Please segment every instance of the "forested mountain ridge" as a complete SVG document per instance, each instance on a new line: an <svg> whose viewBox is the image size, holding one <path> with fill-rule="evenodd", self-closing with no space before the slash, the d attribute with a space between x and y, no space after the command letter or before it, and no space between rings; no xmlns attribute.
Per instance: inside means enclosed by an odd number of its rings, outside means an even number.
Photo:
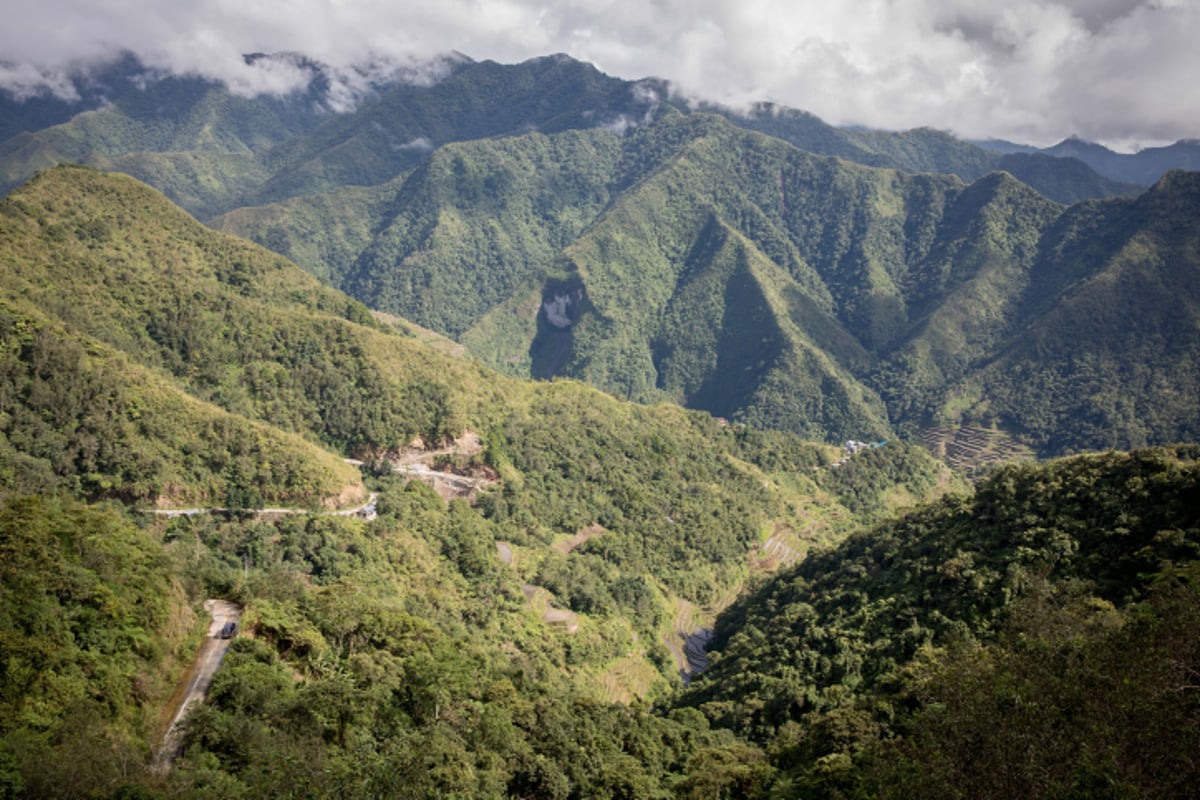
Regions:
<svg viewBox="0 0 1200 800"><path fill-rule="evenodd" d="M894 509L956 487L922 449L894 441L833 463L834 450L787 433L733 425L670 404L630 405L576 381L521 382L433 349L267 251L203 227L136 180L79 167L48 170L0 203L3 359L0 363L0 785L11 797L263 797L303 787L314 796L756 797L935 796L1092 795L1098 785L1130 796L1179 797L1191 789L1200 722L1196 690L1200 479L1195 445L1101 454L997 470L970 496L954 494L897 518ZM996 232L1038 230L1021 212L1032 190L1002 174L966 187L951 177L906 184L900 175L795 154L785 143L758 138L789 168L819 170L878 200L937 190L958 218L955 252L981 254L965 273L930 271L967 299L1010 286L1008 316L1050 320L1055 292L1083 298L1108 283L1146 279L1143 238L1190 242L1195 175L1171 174L1145 197L1068 210L1042 200L1057 249L990 240ZM729 224L724 208L751 208L718 195L695 224L685 290L702 299L724 282L769 311L796 292L757 242ZM185 730L180 757L166 775L148 770L165 699L202 634L194 604L213 595L244 602L243 631ZM449 440L471 429L484 443L479 453L446 457L445 469L488 469L497 481L468 504L406 480L377 457L416 438ZM379 517L369 522L317 513L262 520L247 512L267 498L319 508L353 481L340 455L366 455ZM612 242L695 175L686 162L638 181L645 196L592 240ZM682 695L672 643L730 603L718 619L710 667ZM85 498L144 503L229 498L236 515L159 520ZM779 326L787 347L832 350L841 335L833 312ZM686 122L687 158L702 172L728 123L697 117ZM1088 224L1104 224L1113 258L1091 282ZM886 244L886 226L864 214L865 248ZM1000 251L1031 260L1031 272L1008 270L988 259ZM775 579L763 571L817 549ZM913 308L923 301L897 281L894 295ZM805 307L822 308L814 280ZM866 356L846 341L843 362Z"/></svg>
<svg viewBox="0 0 1200 800"><path fill-rule="evenodd" d="M355 486L360 477L319 445L349 454L362 450L393 448L418 436L439 439L454 416L445 385L420 378L407 386L395 368L427 357L393 350L384 359L366 343L373 337L398 338L374 323L366 309L260 248L207 230L156 193L130 179L77 168L61 168L43 174L2 202L6 271L2 288L10 320L7 340L15 384L10 398L43 404L36 415L7 417L10 444L22 426L34 426L25 433L62 476L75 472L84 451L170 437L177 452L195 434L172 429L171 415L188 420L180 408L144 419L129 396L105 414L88 407L109 392L139 395L152 385L171 384L143 399L154 410L165 395L184 395L174 402L233 415L225 425L258 427L309 441L306 462L334 461L333 473ZM170 470L145 476L134 491L118 472L141 468L118 452L78 472L99 474L98 481L143 502L163 497L223 500L213 485L201 490ZM243 476L260 496L271 497L282 463L262 456L255 450L217 458L215 482L237 484ZM241 449L257 438L229 432L198 437L202 443ZM67 439L48 438L36 420L48 414ZM124 417L120 434L105 428ZM325 485L325 500L341 493ZM149 374L133 381L124 372Z"/></svg>
<svg viewBox="0 0 1200 800"><path fill-rule="evenodd" d="M313 796L425 796L455 792L478 797L698 797L960 796L962 785L987 798L1092 792L1106 784L1136 796L1185 797L1195 776L1189 762L1200 739L1200 701L1188 678L1200 665L1194 632L1199 621L1196 448L1084 457L996 472L974 498L952 497L813 557L741 600L722 617L709 676L654 710L603 703L568 688L566 677L602 656L612 632L545 635L522 608L520 588L489 545L502 532L458 502L447 506L419 485L382 487L379 520L368 524L326 518L265 523L182 520L140 531L111 509L7 497L1 509L0 644L9 657L0 681L7 713L0 718L0 782L12 796L82 797L138 790L143 796L250 797L303 785ZM155 708L187 648L181 593L220 589L248 603L242 625L254 635L234 643L205 706L193 711L181 757L166 776L144 770ZM52 606L60 624L43 624Z"/></svg>
<svg viewBox="0 0 1200 800"><path fill-rule="evenodd" d="M511 66L449 58L429 68L435 80L403 73L363 93L351 114L331 109L328 80L318 65L304 64L314 77L304 90L285 95L237 96L220 84L199 78L171 76L124 86L110 105L84 111L67 122L17 135L0 145L0 186L11 188L31 176L34 170L65 161L83 161L99 168L121 170L152 184L191 212L205 218L232 207L281 199L332 187L377 185L422 164L430 151L441 144L536 129L554 130L612 124L645 116L659 95L636 90L638 85L605 76L590 66L565 57L551 56Z"/></svg>
<svg viewBox="0 0 1200 800"><path fill-rule="evenodd" d="M782 139L808 152L838 157L866 165L898 169L907 172L953 174L970 183L995 169L1007 171L1051 199L1067 204L1085 199L1135 194L1139 188L1153 182L1138 183L1101 174L1092 163L1083 161L1071 152L1034 151L1030 147L1014 153L960 140L948 132L925 128L894 132L834 127L805 112L761 102L744 114L717 107L705 109L724 114L737 125ZM1175 163L1166 161L1155 177L1172 168L1190 168L1189 162Z"/></svg>
<svg viewBox="0 0 1200 800"><path fill-rule="evenodd" d="M622 82L561 54L513 65L448 58L429 76L363 78L353 112L333 102L335 75L320 65L288 57L313 77L306 90L289 96L246 98L198 78L126 79L110 105L0 144L0 165L14 181L34 167L68 157L141 176L202 217L227 211L210 222L282 253L377 310L393 312L456 339L492 367L519 377L575 376L627 400L680 402L734 420L835 440L881 437L964 422L999 428L1043 454L1187 439L1199 404L1186 380L1192 344L1187 325L1150 355L1155 378L1130 374L1130 349L1059 363L1032 398L1014 390L1007 366L1037 329L1038 347L1065 348L1047 301L1068 303L1076 284L1048 287L1041 275L1069 275L1082 287L1145 222L1128 199L1063 207L1053 202L1124 193L1078 162L1037 153L992 153L928 128L898 134L834 128L807 114L764 104L745 114L683 103L662 81ZM1194 265L1187 228L1177 226L1136 240L1169 270ZM1191 281L1165 303L1142 303L1139 317L1189 319ZM1100 338L1120 340L1135 320L1117 312ZM1130 401L1115 404L1094 382L1118 384ZM1170 396L1164 412L1143 413L1156 395Z"/></svg>
<svg viewBox="0 0 1200 800"><path fill-rule="evenodd" d="M1085 203L1064 210L1002 172L965 186L950 176L909 175L818 157L704 115L665 114L625 135L601 130L525 135L443 148L405 179L370 190L341 190L314 200L236 212L215 222L328 268L340 258L351 272L328 276L361 299L454 335L491 364L517 375L580 377L617 395L643 401L668 399L762 426L791 428L811 437L847 438L949 422L1001 423L1045 453L1188 439L1197 407L1187 365L1193 342L1185 321L1194 318L1194 230L1171 224L1148 236L1154 202L1187 218L1196 204L1181 173L1141 199ZM1173 296L1141 304L1136 316L1106 299L1109 327L1090 331L1086 341L1120 342L1131 326L1180 327L1151 358L1182 367L1156 369L1157 387L1121 376L1123 357L1110 358L1099 369L1141 408L1162 391L1174 398L1164 413L1139 417L1129 409L1105 412L1101 395L1088 391L1070 414L1052 397L1024 398L993 364L1033 329L1055 336L1041 319L1080 287L1107 285L1097 278L1131 238L1150 250L1145 268L1180 271ZM351 205L376 222L355 229L339 224L330 235L315 231L316 214L331 209L340 220ZM1035 421L1053 408L1057 436L1049 438ZM1063 364L1063 380L1077 381L1090 364ZM1123 416L1101 436L1089 416ZM1058 345L1068 351L1080 339L1063 338Z"/></svg>
<svg viewBox="0 0 1200 800"><path fill-rule="evenodd" d="M1036 153L1081 161L1097 173L1110 179L1140 186L1151 186L1166 172L1176 169L1195 171L1200 168L1200 142L1194 139L1183 140L1167 146L1143 148L1133 153L1119 153L1099 144L1072 136L1050 147L1038 149L1005 142L981 142L981 147L998 152Z"/></svg>
<svg viewBox="0 0 1200 800"><path fill-rule="evenodd" d="M60 167L40 174L0 203L3 361L0 388L0 541L6 578L1 584L0 785L16 796L84 797L133 789L201 797L215 785L224 797L274 794L299 780L321 795L659 795L707 777L703 754L711 750L753 770L762 757L755 748L686 714L677 720L608 701L665 698L684 670L669 646L709 620L750 575L845 534L860 523L957 485L922 449L896 442L833 470L834 449L782 433L723 425L700 411L623 403L575 381L518 382L434 350L266 250L203 227L143 184L83 167ZM243 628L253 637L235 644L214 685L211 705L193 715L177 768L166 778L146 770L160 730L155 716L201 633L192 604L214 594L244 602ZM471 505L403 480L381 456L419 439L444 442L477 430L483 450L447 460L446 469L489 470L496 481ZM340 461L345 454L368 457L379 518L369 524L324 512L363 496L360 474ZM132 507L224 504L230 517L132 518ZM308 507L313 513L259 519L254 511L266 503Z"/></svg>
<svg viewBox="0 0 1200 800"><path fill-rule="evenodd" d="M404 172L440 144L535 129L547 132L601 126L623 129L648 121L663 106L721 113L740 126L778 136L808 151L905 171L953 173L969 182L996 168L1008 169L1058 201L1131 193L1133 187L1090 175L1073 188L1071 157L1005 163L997 154L939 131L924 129L895 133L833 127L804 112L763 103L745 112L686 102L674 96L668 83L655 79L621 81L560 53L509 66L456 55L421 65L368 64L340 71L294 54L249 55L246 62L293 70L308 77L308 85L285 96L239 97L213 81L155 73L127 55L106 67L64 76L77 99L0 96L6 122L0 140L9 139L0 158L9 187L59 160L86 160L98 167L119 168L155 185L194 214L211 215L221 203L249 204L270 197L275 199L334 185L375 185ZM241 179L212 193L215 174L228 180ZM1165 161L1158 173L1188 164ZM251 190L265 181L271 188Z"/></svg>
<svg viewBox="0 0 1200 800"><path fill-rule="evenodd" d="M1200 663L1195 634L1200 616L1200 476L1195 445L1124 453L1104 453L999 470L979 485L973 497L950 497L812 556L738 601L717 620L709 668L685 693L681 702L767 746L781 772L774 796L960 797L964 786L979 797L1043 796L1107 785L1138 796L1181 797L1196 774L1189 755L1200 742L1200 693L1183 685Z"/></svg>
<svg viewBox="0 0 1200 800"><path fill-rule="evenodd" d="M980 416L1023 431L1025 438L1039 448L1057 452L1102 447L1122 447L1158 439L1163 431L1181 442L1200 438L1196 403L1200 400L1200 343L1195 322L1200 314L1200 228L1196 211L1200 201L1200 173L1170 172L1145 194L1135 199L1073 207L1056 222L1033 268L1026 303L1029 313L1024 329L1010 339L992 362L962 382L956 392L989 399Z"/></svg>
<svg viewBox="0 0 1200 800"><path fill-rule="evenodd" d="M219 505L238 509L280 504L308 507L347 505L364 495L359 474L339 460L351 455L378 465L413 443L448 443L470 430L481 436L485 449L457 467L492 470L501 483L479 502L515 547L545 548L558 538L598 524L609 533L552 568L530 560L528 578L570 589L562 600L578 612L615 609L614 584L651 575L663 592L705 607L742 581L755 551L770 532L797 555L813 542L836 538L862 516L885 511L898 489L910 502L937 490L940 469L924 452L896 443L869 473L888 472L889 478L872 486L840 483L829 473L830 450L783 434L763 439L721 427L707 415L665 406L634 408L570 381L536 384L501 378L477 363L443 354L415 339L405 327L379 324L357 303L259 247L207 229L132 178L63 166L43 173L0 203L6 271L0 290L6 314L3 443L9 489L41 492L57 485L90 498L117 498L142 505ZM771 463L760 454L758 442L781 442L789 468ZM768 472L798 472L780 483Z"/></svg>

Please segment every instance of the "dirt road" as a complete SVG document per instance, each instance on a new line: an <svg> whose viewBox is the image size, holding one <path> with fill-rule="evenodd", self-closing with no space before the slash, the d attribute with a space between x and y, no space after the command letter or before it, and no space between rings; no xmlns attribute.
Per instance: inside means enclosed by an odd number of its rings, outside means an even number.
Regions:
<svg viewBox="0 0 1200 800"><path fill-rule="evenodd" d="M203 701L211 684L214 675L233 640L220 638L221 630L227 622L236 622L240 617L242 609L236 604L222 600L206 600L204 606L211 616L211 622L206 636L191 666L181 679L168 704L167 714L170 721L155 753L153 767L157 773L165 773L178 755L182 742L182 722L193 705Z"/></svg>
<svg viewBox="0 0 1200 800"><path fill-rule="evenodd" d="M356 507L334 511L317 512L306 508L288 508L284 507L274 508L236 509L236 513L244 513L259 517L268 516L279 516L323 514L329 516L357 516L369 519L374 518L377 493L371 493L366 502ZM171 518L215 513L222 514L232 513L230 509L223 507L195 508L143 508L141 512Z"/></svg>

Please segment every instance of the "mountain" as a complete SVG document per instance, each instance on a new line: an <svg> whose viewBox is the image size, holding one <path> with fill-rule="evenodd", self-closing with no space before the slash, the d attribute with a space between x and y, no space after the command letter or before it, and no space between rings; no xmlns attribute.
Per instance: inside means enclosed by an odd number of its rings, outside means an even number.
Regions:
<svg viewBox="0 0 1200 800"><path fill-rule="evenodd" d="M1051 156L1044 153L1009 153L1001 156L993 165L993 169L1008 172L1046 197L1065 204L1072 204L1086 200L1137 195L1140 191L1139 185L1132 182L1120 182L1100 173L1083 160L1065 156Z"/></svg>
<svg viewBox="0 0 1200 800"><path fill-rule="evenodd" d="M972 144L987 150L1003 154L1026 153L1026 154L1035 153L1040 149L1031 145L1023 144L1007 140L991 138L993 139L970 140Z"/></svg>
<svg viewBox="0 0 1200 800"><path fill-rule="evenodd" d="M516 381L425 343L404 321L384 321L269 251L206 228L138 181L77 166L47 170L0 203L0 332L0 709L0 787L19 796L277 796L302 783L313 796L934 796L1068 795L1107 785L1128 796L1180 796L1190 790L1200 711L1189 677L1199 668L1200 453L1192 444L999 468L969 495L920 448L892 441L842 456L788 432L733 425L669 404L631 405L575 381ZM736 136L771 150L786 194L800 177L837 181L873 203L941 193L946 237L929 242L962 258L913 262L972 266L965 274L930 271L926 295L895 293L912 308L950 287L966 309L994 294L1011 298L999 316L1083 333L1100 293L1159 278L1153 304L1188 295L1188 261L1165 246L1192 247L1196 175L1172 172L1143 197L1060 208L1003 173L966 185L952 178L905 176L807 155L711 118L681 118L684 161L635 182L648 195L591 239L622 247L618 233L688 206L657 202L671 190L688 198L707 158L743 162ZM764 316L791 285L757 243L724 221L744 198L716 193L694 224L682 289L700 304L750 295ZM181 735L177 757L160 760L161 712L208 628L199 601L218 596L240 604L242 631ZM814 282L798 319L776 334L784 348L833 351L834 333L813 309ZM326 513L362 491L341 455L361 455L378 514L371 522ZM162 519L133 509L168 501L226 502L235 513ZM473 498L447 501L412 475L430 471L480 481ZM1149 307L1131 307L1144 326L1129 343L1144 358L1155 338L1182 335ZM888 239L865 211L853 240L870 252ZM673 361L697 357L670 333L688 324L683 315L666 329ZM300 513L256 514L266 501L296 504ZM985 344L992 329L981 319L963 341ZM726 335L745 348L737 317ZM1093 276L1095 253L1114 253ZM1020 243L1039 229L1047 245Z"/></svg>
<svg viewBox="0 0 1200 800"><path fill-rule="evenodd" d="M1195 171L1200 169L1200 143L1194 140L1182 140L1167 146L1144 148L1134 153L1118 153L1102 145L1072 136L1052 146L1041 149L999 140L992 140L973 142L982 148L1002 154L1019 153L1048 155L1057 158L1072 159L1082 162L1103 177L1128 185L1146 187L1153 185L1166 173L1173 170Z"/></svg>
<svg viewBox="0 0 1200 800"><path fill-rule="evenodd" d="M676 718L647 710L697 669L692 644L743 583L902 506L963 486L919 448L894 441L834 465L838 450L785 433L735 426L671 405L634 406L575 381L519 382L427 344L404 321L384 321L267 250L204 227L153 190L128 177L66 165L43 172L0 202L0 332L0 648L0 786L13 795L76 797L137 792L178 796L276 794L301 779L318 795L660 794L684 781L711 786L708 756L718 752L738 774L762 760L759 749L686 713ZM243 636L231 646L204 706L192 711L173 770L154 771L161 713L207 627L199 601L216 596L241 603ZM413 475L472 484L472 494L447 501ZM329 512L361 501L368 483L378 515L370 522ZM221 504L227 513L185 515L173 520L139 510ZM362 473L341 460L351 454L366 462Z"/></svg>
<svg viewBox="0 0 1200 800"><path fill-rule="evenodd" d="M1100 145L1072 137L1042 151L1050 155L1072 157L1083 161L1101 174L1113 179L1142 186L1148 186L1154 183L1166 172L1177 169L1200 170L1200 143L1193 140L1180 141L1168 146L1146 148L1131 154L1116 153Z"/></svg>
<svg viewBox="0 0 1200 800"><path fill-rule="evenodd" d="M1145 443L1157 438L1153 431L1169 430L1180 442L1198 438L1196 402L1200 377L1196 367L1200 344L1194 323L1200 313L1200 273L1194 260L1200 233L1194 208L1200 201L1200 173L1171 172L1139 199L1072 208L1057 222L1044 251L1055 254L1034 264L1029 300L1033 302L1031 321L977 374L956 391L991 398L987 414L1009 426L1021 428L1041 448L1057 451Z"/></svg>
<svg viewBox="0 0 1200 800"><path fill-rule="evenodd" d="M5 269L0 305L4 335L4 415L1 429L5 471L17 489L46 490L60 482L85 494L142 503L168 502L239 506L253 500L313 507L343 503L364 497L359 474L313 442L317 429L328 438L339 412L328 406L319 412L296 401L293 387L280 386L275 397L257 398L293 408L293 419L264 424L260 410L231 379L225 359L238 351L242 365L266 366L241 337L255 328L250 320L264 318L258 303L285 296L294 306L366 314L365 310L329 293L301 272L280 279L280 259L251 246L215 236L145 187L90 171L61 169L41 176L0 203ZM257 292L246 290L251 279L263 280Z"/></svg>
<svg viewBox="0 0 1200 800"><path fill-rule="evenodd" d="M1200 607L1196 569L1200 548L1200 477L1195 446L1078 457L1041 465L1003 468L979 485L973 498L948 498L814 555L733 605L719 617L710 648L710 666L688 689L681 702L765 745L781 772L776 790L804 798L858 792L871 797L960 796L964 786L982 797L1040 796L1104 783L1142 796L1186 794L1180 772L1200 737L1200 707L1194 692L1177 693L1178 681L1200 662L1192 633Z"/></svg>
<svg viewBox="0 0 1200 800"><path fill-rule="evenodd" d="M670 86L659 80L626 81L605 76L593 67L559 54L511 66L451 57L419 69L368 65L350 76L294 54L247 56L250 65L269 62L310 77L307 86L284 96L242 97L214 82L193 77L160 76L127 56L104 69L68 75L69 88L79 99L68 103L43 96L20 100L0 93L9 127L0 139L0 187L13 188L39 168L69 160L127 172L156 186L193 213L205 218L236 207L277 201L334 187L378 185L419 165L433 148L447 143L534 130L546 132L603 127L624 130L647 121L668 106L687 113L691 107L670 96ZM834 128L805 113L764 104L747 113L700 105L697 110L721 112L735 124L785 139L806 150L909 172L951 172L970 182L998 166L995 154L941 132L925 129L893 133ZM1089 175L1075 186L1073 173L1059 174L1057 162L1047 161L1019 176L1058 201L1129 193L1129 187Z"/></svg>
<svg viewBox="0 0 1200 800"><path fill-rule="evenodd" d="M37 91L22 86L6 87L0 93L0 141L7 140L23 133L29 133L67 122L81 112L94 109L135 88L135 81L147 71L133 55L124 54L105 64L96 65L88 69L77 69L58 76L53 91L44 90ZM15 73L19 65L2 63Z"/></svg>
<svg viewBox="0 0 1200 800"><path fill-rule="evenodd" d="M66 162L88 163L100 168L123 171L155 182L165 193L192 209L221 208L242 193L259 186L268 175L254 155L258 149L311 129L324 115L310 98L238 97L222 87L199 78L168 77L120 94L111 104L77 114L69 122L14 137L0 145L0 186L10 188L29 178L35 170Z"/></svg>
<svg viewBox="0 0 1200 800"><path fill-rule="evenodd" d="M439 65L438 80L380 79L363 92L352 112L329 104L335 74L296 56L289 63L313 76L307 89L284 97L241 98L200 79L167 78L125 93L109 106L0 144L0 166L15 180L38 164L73 157L143 177L195 212L215 226L273 248L374 309L402 316L458 341L489 365L516 377L577 377L627 400L683 403L726 418L825 439L882 438L965 423L1002 426L997 435L1017 435L1044 454L1177 440L1191 434L1188 370L1172 368L1154 381L1119 377L1141 408L1154 393L1180 397L1142 422L1101 431L1096 418L1141 419L1140 412L1113 412L1101 392L1089 392L1065 411L1065 395L1041 391L1026 403L997 365L1036 329L1053 338L1046 299L1066 303L1075 285L1042 275L1089 282L1132 236L1185 276L1193 262L1186 225L1145 237L1127 199L1063 207L1054 201L1128 193L1078 160L1035 153L996 154L928 128L899 133L832 128L809 114L763 105L746 114L687 106L660 81L622 82L563 55L512 65L456 59ZM1192 283L1182 280L1177 296L1142 306L1144 313L1190 318ZM1123 356L1062 369L1110 381L1125 369ZM1164 341L1164 364L1185 364L1192 344L1188 332ZM1049 436L1040 420L1053 418L1059 435Z"/></svg>
<svg viewBox="0 0 1200 800"><path fill-rule="evenodd" d="M896 442L888 452L908 466L898 479L850 490L823 469L832 459L827 448L781 435L806 475L777 486L746 434L720 427L710 416L669 406L634 407L573 382L531 383L511 380L423 343L403 322L379 323L357 303L261 248L205 228L149 188L129 178L63 166L41 174L0 203L6 271L0 296L5 314L5 416L0 419L0 451L8 490L47 491L57 486L93 499L114 498L139 505L328 508L362 503L362 476L341 458L368 460L383 472L408 449L447 447L469 433L484 440L455 468L503 480L503 491L479 500L513 543L548 547L556 538L600 525L607 533L597 545L579 548L571 569L590 576L590 591L576 590L570 603L574 611L618 607L614 584L636 575L652 575L663 593L700 605L712 604L741 581L766 529L795 553L842 532L853 520L937 490L940 467L921 451ZM884 460L866 473L898 472ZM540 568L531 558L527 577L533 581Z"/></svg>
<svg viewBox="0 0 1200 800"><path fill-rule="evenodd" d="M449 142L528 130L622 124L642 117L656 104L656 94L639 92L638 85L604 76L591 66L555 55L511 66L449 59L430 69L441 78L435 82L404 73L358 97L354 113L339 113L331 108L329 77L321 66L301 59L299 66L313 76L306 88L284 95L238 96L219 83L198 78L169 76L121 93L109 104L81 113L65 123L18 135L0 145L0 186L12 188L40 168L64 161L85 162L100 168L121 170L151 183L188 210L204 218L234 207L281 199L334 186L376 184L419 165L434 147ZM294 62L295 56L272 56Z"/></svg>
<svg viewBox="0 0 1200 800"><path fill-rule="evenodd" d="M1050 199L1064 203L1136 194L1139 186L1098 174L1093 167L1067 153L1042 153L1046 158L1021 158L1012 156L1035 153L1037 149L1000 142L967 142L943 131L926 128L895 132L833 127L805 112L762 103L743 113L717 107L700 106L704 110L722 114L738 126L780 138L807 152L838 157L866 165L896 169L906 172L954 174L969 183L994 170L1006 170Z"/></svg>
<svg viewBox="0 0 1200 800"><path fill-rule="evenodd" d="M1132 237L1144 243L1163 270L1176 270L1176 295L1143 304L1136 316L1122 313L1127 304L1107 297L1111 326L1084 341L1120 341L1130 325L1177 327L1193 317L1194 230L1181 223L1143 234L1151 198L1086 203L1065 210L1005 173L992 173L967 186L951 178L881 170L816 156L709 116L666 111L628 134L596 129L514 136L442 147L418 171L370 190L339 190L283 204L235 211L213 222L287 252L366 302L456 337L492 365L516 375L569 375L642 403L666 399L760 425L837 438L884 436L896 425L909 429L939 421L1001 423L1046 452L1186 439L1195 402L1187 367L1166 369L1153 389L1118 376L1120 358L1107 360L1099 372L1142 405L1162 390L1182 398L1143 429L1119 426L1102 435L1088 418L1103 401L1089 391L1071 413L1053 412L1058 439L1031 424L1042 408L1062 409L1062 400L1011 393L1017 403L998 415L996 399L1017 388L993 362L1031 330L1052 331L1042 319L1081 285L1096 278ZM1186 365L1191 353L1190 333L1162 339L1163 363ZM1195 199L1183 188L1175 196L1185 220ZM1009 155L1006 164L1045 160L1040 155ZM321 232L318 219L337 221ZM1079 340L1063 338L1064 353Z"/></svg>

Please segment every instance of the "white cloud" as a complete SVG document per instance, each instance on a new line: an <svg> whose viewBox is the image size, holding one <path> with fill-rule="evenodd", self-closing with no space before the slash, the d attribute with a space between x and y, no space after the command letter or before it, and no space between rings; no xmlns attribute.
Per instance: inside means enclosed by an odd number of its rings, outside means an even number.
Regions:
<svg viewBox="0 0 1200 800"><path fill-rule="evenodd" d="M431 140L426 137L417 137L407 142L396 147L400 150L408 150L422 152L429 152L433 150L434 146Z"/></svg>
<svg viewBox="0 0 1200 800"><path fill-rule="evenodd" d="M79 95L69 75L60 69L42 68L29 64L11 64L0 63L0 87L4 87L16 100L22 101L38 95L49 93L65 101L75 101L79 99Z"/></svg>
<svg viewBox="0 0 1200 800"><path fill-rule="evenodd" d="M61 89L64 66L126 48L156 67L203 74L224 80L238 92L285 91L304 77L297 67L284 63L245 65L242 53L298 51L342 70L333 103L348 108L371 79L353 64L408 65L451 51L508 62L563 51L623 78L665 77L684 93L734 105L767 100L811 111L833 123L895 128L932 125L970 136L1001 136L1046 144L1073 132L1095 140L1148 142L1200 136L1200 47L1200 3L1190 0L1015 0L987 4L971 0L564 0L549 7L541 0L444 0L438 3L408 3L389 0L105 0L42 0L11 9L0 35L0 54L14 66L0 70L0 83L28 92L40 76Z"/></svg>

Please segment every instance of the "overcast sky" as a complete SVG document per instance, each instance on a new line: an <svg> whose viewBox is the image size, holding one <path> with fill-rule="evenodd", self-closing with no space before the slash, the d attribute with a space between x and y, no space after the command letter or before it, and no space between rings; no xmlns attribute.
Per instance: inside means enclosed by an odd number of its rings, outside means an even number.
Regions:
<svg viewBox="0 0 1200 800"><path fill-rule="evenodd" d="M9 0L0 39L0 84L30 88L73 61L97 59L124 48L161 67L219 77L242 91L286 89L295 76L286 71L262 72L245 67L240 53L296 50L338 66L368 59L426 58L451 51L509 63L560 51L597 65L603 72L625 78L666 77L684 94L736 105L763 99L810 111L830 122L896 129L928 125L971 137L997 136L1046 146L1073 133L1125 149L1200 136L1200 0L566 0L560 3L537 0L87 0Z"/></svg>

